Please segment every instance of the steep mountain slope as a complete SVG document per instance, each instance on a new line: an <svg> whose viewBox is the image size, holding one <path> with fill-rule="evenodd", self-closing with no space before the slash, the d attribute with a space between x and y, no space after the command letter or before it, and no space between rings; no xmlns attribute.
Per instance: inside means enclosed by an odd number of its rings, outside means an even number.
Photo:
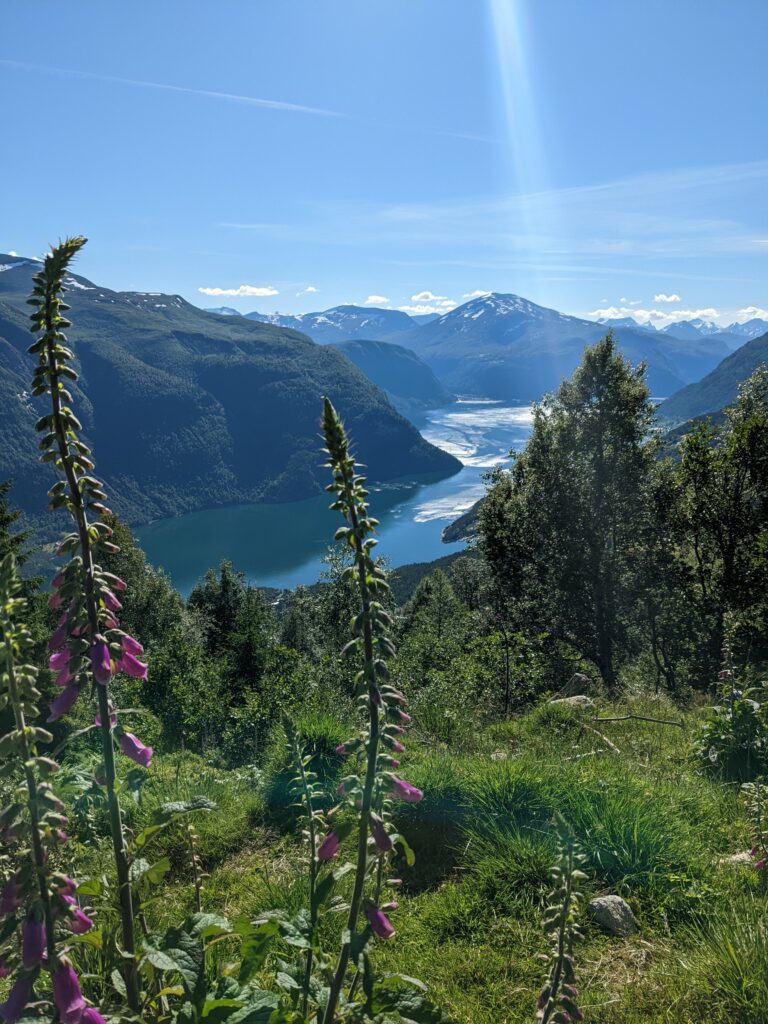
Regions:
<svg viewBox="0 0 768 1024"><path fill-rule="evenodd" d="M328 394L340 411L375 480L422 473L456 472L460 464L451 456L429 444L376 387L336 348L319 346L300 333L234 316L205 313L176 296L110 291L74 274L67 282L74 326L69 333L81 374L77 404L87 437L96 445L99 469L108 482L113 508L132 522L240 501L278 501L300 499L319 492L326 479L319 448L318 426L321 395ZM0 419L4 442L0 455L0 477L17 477L13 500L35 513L46 504L33 427L41 406L25 395L32 368L24 307L35 263L0 255L0 343Z"/></svg>
<svg viewBox="0 0 768 1024"><path fill-rule="evenodd" d="M682 389L663 402L659 408L659 415L671 422L680 423L696 417L719 411L735 399L739 383L745 380L762 364L768 365L768 332L760 337L748 341L728 356L711 372L701 380Z"/></svg>
<svg viewBox="0 0 768 1024"><path fill-rule="evenodd" d="M453 396L444 388L430 368L412 350L396 344L380 341L355 340L336 343L334 346L344 353L368 378L387 393L397 408L406 413L410 410L444 405L451 401Z"/></svg>
<svg viewBox="0 0 768 1024"><path fill-rule="evenodd" d="M529 401L552 389L579 364L584 346L599 339L606 331L602 325L544 308L515 295L490 294L470 301L417 330L398 337L397 342L412 347L434 371L443 384L458 393L510 400ZM688 358L684 344L658 338L648 331L620 328L614 332L625 354L632 362L647 361L649 382L654 393L664 395L674 392L688 377L687 366L699 360Z"/></svg>
<svg viewBox="0 0 768 1024"><path fill-rule="evenodd" d="M303 331L318 343L324 344L357 339L381 340L404 331L412 330L417 322L406 313L396 310L342 305L325 311L294 315L249 313L245 318Z"/></svg>

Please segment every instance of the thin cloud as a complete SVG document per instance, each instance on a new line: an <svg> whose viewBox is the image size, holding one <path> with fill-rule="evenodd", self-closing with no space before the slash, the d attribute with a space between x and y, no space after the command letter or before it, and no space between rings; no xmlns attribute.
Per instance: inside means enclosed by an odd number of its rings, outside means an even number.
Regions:
<svg viewBox="0 0 768 1024"><path fill-rule="evenodd" d="M242 284L236 288L223 289L216 287L199 287L197 291L208 296L247 297L268 297L278 295L280 291L270 286L255 286Z"/></svg>
<svg viewBox="0 0 768 1024"><path fill-rule="evenodd" d="M755 318L759 319L768 320L768 309L764 309L756 306L749 306L737 311L736 318L740 321L744 321Z"/></svg>
<svg viewBox="0 0 768 1024"><path fill-rule="evenodd" d="M349 115L333 110L277 100L234 94L142 80L137 80L72 69L54 67L0 58L0 65L17 68L21 70L87 80L107 82L135 87L145 88L199 96L253 106L261 108L333 118L347 118Z"/></svg>
<svg viewBox="0 0 768 1024"><path fill-rule="evenodd" d="M392 301L387 297L373 294L368 296L364 302L364 305L378 306L387 305Z"/></svg>
<svg viewBox="0 0 768 1024"><path fill-rule="evenodd" d="M668 295L664 293L659 293L654 296L654 302L673 303L682 301L680 296L675 293Z"/></svg>
<svg viewBox="0 0 768 1024"><path fill-rule="evenodd" d="M475 290L468 293L464 293L462 297L467 300L469 300L474 298L483 297L491 294L491 291L481 290Z"/></svg>
<svg viewBox="0 0 768 1024"><path fill-rule="evenodd" d="M310 285L302 290L296 293L296 297L300 297L304 295L310 294L314 294L318 292L318 288L314 286Z"/></svg>

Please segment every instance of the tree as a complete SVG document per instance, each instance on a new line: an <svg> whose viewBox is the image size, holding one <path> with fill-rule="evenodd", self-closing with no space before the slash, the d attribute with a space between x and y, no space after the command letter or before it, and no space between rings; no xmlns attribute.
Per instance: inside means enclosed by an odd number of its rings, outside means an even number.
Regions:
<svg viewBox="0 0 768 1024"><path fill-rule="evenodd" d="M498 473L480 515L480 532L485 554L499 587L516 606L519 624L528 630L547 631L595 665L609 689L616 689L618 669L637 645L631 624L638 600L639 571L642 555L637 540L647 505L651 472L658 445L650 436L654 415L642 365L634 369L619 353L610 334L586 350L577 371L535 409L533 431L525 451L516 458L511 472Z"/></svg>
<svg viewBox="0 0 768 1024"><path fill-rule="evenodd" d="M206 630L208 652L214 654L221 652L228 644L229 637L234 632L239 611L245 599L247 587L244 573L235 571L232 562L224 560L220 563L218 575L214 569L208 569L202 581L193 588L188 600L188 607L197 611L201 614Z"/></svg>
<svg viewBox="0 0 768 1024"><path fill-rule="evenodd" d="M766 652L762 627L768 589L768 368L760 368L740 387L736 402L726 410L721 425L699 421L680 443L680 477L683 490L683 509L688 557L693 568L699 606L709 621L709 652L712 677L720 658L724 638L726 614L733 612L739 620L742 646L754 645Z"/></svg>
<svg viewBox="0 0 768 1024"><path fill-rule="evenodd" d="M8 553L13 553L17 565L21 567L28 558L28 554L25 550L26 544L31 531L18 529L16 525L22 516L20 511L11 509L8 499L13 480L0 481L0 562Z"/></svg>

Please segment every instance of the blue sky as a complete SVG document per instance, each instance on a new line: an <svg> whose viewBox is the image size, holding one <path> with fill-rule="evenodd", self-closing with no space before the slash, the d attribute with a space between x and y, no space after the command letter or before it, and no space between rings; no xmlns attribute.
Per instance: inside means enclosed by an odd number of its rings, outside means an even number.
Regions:
<svg viewBox="0 0 768 1024"><path fill-rule="evenodd" d="M131 0L125 3L6 0L0 7L0 89L3 99L0 175L0 250L35 256L59 236L82 231L91 239L78 270L109 287L175 292L200 305L300 312L348 302L442 311L480 290L510 291L567 312L629 311L658 323L700 312L726 322L768 308L768 143L766 135L768 5L762 0L223 0Z"/></svg>

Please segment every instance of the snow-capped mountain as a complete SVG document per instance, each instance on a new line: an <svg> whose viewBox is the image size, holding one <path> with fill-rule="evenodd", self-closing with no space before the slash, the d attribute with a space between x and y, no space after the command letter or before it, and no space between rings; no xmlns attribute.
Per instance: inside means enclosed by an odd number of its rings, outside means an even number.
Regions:
<svg viewBox="0 0 768 1024"><path fill-rule="evenodd" d="M753 318L743 323L739 323L735 322L723 330L727 333L747 339L759 337L768 332L768 321L758 318Z"/></svg>
<svg viewBox="0 0 768 1024"><path fill-rule="evenodd" d="M722 333L724 328L712 321L708 321L701 318L696 318L691 320L672 323L661 329L662 333L674 335L675 337L683 339L690 339Z"/></svg>
<svg viewBox="0 0 768 1024"><path fill-rule="evenodd" d="M237 310L231 307L222 306L220 307L206 308L205 312L219 315L234 316L241 316L242 314Z"/></svg>
<svg viewBox="0 0 768 1024"><path fill-rule="evenodd" d="M642 323L629 316L616 318L604 317L598 318L596 322L603 324L608 327L638 329L649 331L656 333L657 331L655 327L652 323Z"/></svg>
<svg viewBox="0 0 768 1024"><path fill-rule="evenodd" d="M445 386L460 394L472 394L508 400L537 398L554 387L578 365L585 345L597 341L605 332L605 325L571 316L541 306L517 295L492 293L471 300L428 324L399 337L398 343L411 346L431 367ZM695 379L713 367L729 350L719 340L695 345L642 329L633 321L631 326L614 327L618 344L634 364L645 360L652 391L657 394L670 394L683 381Z"/></svg>
<svg viewBox="0 0 768 1024"><path fill-rule="evenodd" d="M302 331L318 342L324 344L356 339L382 340L417 327L416 321L407 314L398 310L342 305L323 311L296 315L250 313L245 315L249 319Z"/></svg>

